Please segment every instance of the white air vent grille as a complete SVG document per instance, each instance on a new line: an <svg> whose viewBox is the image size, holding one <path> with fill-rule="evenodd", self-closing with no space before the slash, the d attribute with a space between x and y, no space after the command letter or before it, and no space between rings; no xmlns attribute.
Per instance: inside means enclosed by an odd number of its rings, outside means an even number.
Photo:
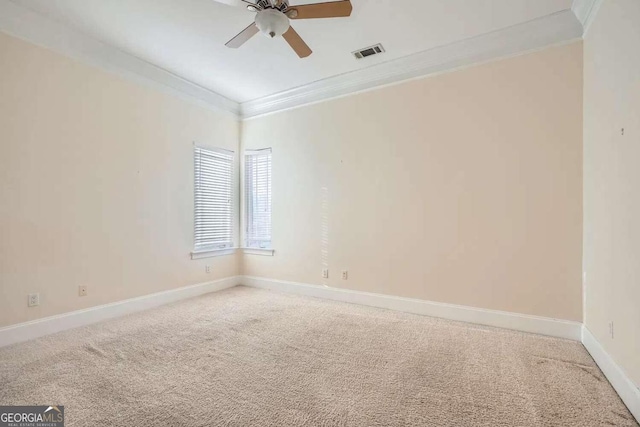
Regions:
<svg viewBox="0 0 640 427"><path fill-rule="evenodd" d="M368 47L352 52L354 56L358 59L362 59L371 56L379 54L386 52L381 44L376 44L376 45Z"/></svg>

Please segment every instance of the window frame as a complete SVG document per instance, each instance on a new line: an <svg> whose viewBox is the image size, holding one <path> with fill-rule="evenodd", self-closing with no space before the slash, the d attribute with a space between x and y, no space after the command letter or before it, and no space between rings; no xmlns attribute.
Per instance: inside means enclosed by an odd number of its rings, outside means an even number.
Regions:
<svg viewBox="0 0 640 427"><path fill-rule="evenodd" d="M271 147L260 149L248 149L244 151L243 158L243 232L243 245L244 253L258 255L273 255L274 251L273 246L273 224L272 209L273 205L272 200L273 193L272 184L273 151ZM249 176L250 172L248 166L250 157L264 156L266 154L269 156L267 177L268 181L267 188L268 208L268 239L261 238L259 234L253 234L255 221L257 216L249 214L254 210L256 196L253 191L255 182L257 178L255 173L251 172L253 176Z"/></svg>
<svg viewBox="0 0 640 427"><path fill-rule="evenodd" d="M194 143L193 152L193 162L194 168L193 177L194 181L193 202L194 214L193 233L193 250L191 253L191 259L198 259L213 256L226 255L234 253L236 248L236 221L235 199L237 182L236 171L236 157L234 151L217 147L198 145ZM221 216L227 216L229 220L228 230L224 230L229 237L229 240L221 243L203 244L198 244L198 233L203 231L198 226L201 208L198 203L202 203L202 197L198 195L201 190L202 184L201 169L202 171L202 157L203 151L212 157L221 156L231 157L227 159L228 161L228 182L223 189L223 192L228 190L228 211L224 212L217 212Z"/></svg>

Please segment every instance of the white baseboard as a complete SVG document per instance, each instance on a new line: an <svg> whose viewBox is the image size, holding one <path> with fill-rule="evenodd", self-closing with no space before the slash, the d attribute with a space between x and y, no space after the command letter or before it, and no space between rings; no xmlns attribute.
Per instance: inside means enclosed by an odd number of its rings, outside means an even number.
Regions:
<svg viewBox="0 0 640 427"><path fill-rule="evenodd" d="M240 283L240 276L231 277L161 292L85 309L39 319L27 322L0 328L0 347L33 339L58 332L83 326L132 313L141 311L185 299L233 287Z"/></svg>
<svg viewBox="0 0 640 427"><path fill-rule="evenodd" d="M576 341L581 341L581 323L577 322L485 309L401 297L328 287L247 276L241 276L241 283L246 286L292 293L320 298L423 315L496 327L569 339Z"/></svg>
<svg viewBox="0 0 640 427"><path fill-rule="evenodd" d="M39 337L164 305L173 302L233 287L242 284L247 286L393 310L526 332L581 341L635 418L640 421L640 390L616 363L587 328L578 322L485 309L379 294L249 276L235 276L214 281L203 283L67 313L0 328L0 347L34 339Z"/></svg>
<svg viewBox="0 0 640 427"><path fill-rule="evenodd" d="M622 368L617 364L588 329L587 327L583 325L582 332L582 342L585 347L627 407L634 417L640 422L640 390L626 374Z"/></svg>

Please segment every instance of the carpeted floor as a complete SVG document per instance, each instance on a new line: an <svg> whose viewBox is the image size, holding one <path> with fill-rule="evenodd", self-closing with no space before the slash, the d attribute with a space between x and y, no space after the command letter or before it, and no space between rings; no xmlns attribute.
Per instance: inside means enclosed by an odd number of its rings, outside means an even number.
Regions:
<svg viewBox="0 0 640 427"><path fill-rule="evenodd" d="M0 349L0 404L65 404L66 426L325 426L563 426L638 426L581 344L575 342L346 304L238 287L145 312Z"/></svg>

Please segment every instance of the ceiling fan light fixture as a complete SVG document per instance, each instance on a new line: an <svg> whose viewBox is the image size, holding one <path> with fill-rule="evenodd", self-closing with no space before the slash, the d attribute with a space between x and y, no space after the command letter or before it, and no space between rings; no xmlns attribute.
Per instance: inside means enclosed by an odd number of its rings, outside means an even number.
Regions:
<svg viewBox="0 0 640 427"><path fill-rule="evenodd" d="M290 25L289 18L283 13L277 10L271 9L266 9L258 12L256 16L255 23L260 31L267 36L272 38L281 36L289 29Z"/></svg>
<svg viewBox="0 0 640 427"><path fill-rule="evenodd" d="M248 26L225 44L227 47L235 49L240 47L258 33L261 32L268 37L273 38L281 36L300 58L305 58L313 53L310 48L290 24L289 19L337 18L350 16L352 11L351 0L337 0L319 3L297 5L293 8L289 8L289 0L216 0L224 3L234 1L246 6L248 10L256 12L255 21Z"/></svg>

